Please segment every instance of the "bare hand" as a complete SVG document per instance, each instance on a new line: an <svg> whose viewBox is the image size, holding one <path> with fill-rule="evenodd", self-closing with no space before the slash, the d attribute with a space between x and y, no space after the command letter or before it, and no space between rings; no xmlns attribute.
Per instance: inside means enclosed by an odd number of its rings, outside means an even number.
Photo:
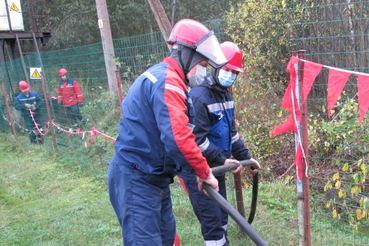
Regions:
<svg viewBox="0 0 369 246"><path fill-rule="evenodd" d="M238 160L232 159L226 159L226 162L225 160L224 165L227 165L233 163L237 163L238 165L239 161ZM243 167L244 166L240 165L235 169L230 171L233 173L237 173L241 172L241 171Z"/></svg>
<svg viewBox="0 0 369 246"><path fill-rule="evenodd" d="M254 169L251 167L249 168L250 172L254 175L259 171L257 170L262 168L261 167L259 163L255 159L251 158L250 160L254 161L257 165L258 167L258 169Z"/></svg>
<svg viewBox="0 0 369 246"><path fill-rule="evenodd" d="M218 181L214 176L211 171L211 169L208 171L210 172L209 176L205 179L202 179L197 176L198 189L201 191L202 189L203 191L203 184L204 182L208 184L212 187L217 191L219 191Z"/></svg>

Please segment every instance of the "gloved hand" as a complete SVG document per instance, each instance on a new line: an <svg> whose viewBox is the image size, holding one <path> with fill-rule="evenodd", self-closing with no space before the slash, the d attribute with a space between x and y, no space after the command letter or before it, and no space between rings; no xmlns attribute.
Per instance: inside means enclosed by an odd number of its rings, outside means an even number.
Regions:
<svg viewBox="0 0 369 246"><path fill-rule="evenodd" d="M83 107L83 102L77 104L81 107Z"/></svg>
<svg viewBox="0 0 369 246"><path fill-rule="evenodd" d="M58 101L58 104L61 105L62 105L62 101Z"/></svg>
<svg viewBox="0 0 369 246"><path fill-rule="evenodd" d="M36 109L35 105L32 104L30 109L33 111L37 110Z"/></svg>
<svg viewBox="0 0 369 246"><path fill-rule="evenodd" d="M31 108L31 104L25 103L25 107L27 108Z"/></svg>

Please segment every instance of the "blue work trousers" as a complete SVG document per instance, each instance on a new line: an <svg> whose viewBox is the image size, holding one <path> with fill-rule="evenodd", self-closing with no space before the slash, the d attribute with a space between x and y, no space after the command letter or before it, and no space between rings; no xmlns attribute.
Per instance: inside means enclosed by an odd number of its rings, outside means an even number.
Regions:
<svg viewBox="0 0 369 246"><path fill-rule="evenodd" d="M123 165L113 157L108 169L108 183L110 200L122 228L123 244L127 246L173 246L176 230L174 215L172 209L172 203L170 195L169 182L161 182L161 176L146 174L129 165Z"/></svg>
<svg viewBox="0 0 369 246"><path fill-rule="evenodd" d="M221 209L211 198L202 191L199 191L197 186L196 175L194 172L188 173L184 172L177 176L179 176L183 179L189 194L190 201L192 205L194 211L198 219L201 224L201 229L203 237L205 241L205 245L217 245L228 246L227 231L228 218L228 214ZM219 193L227 200L226 192L225 175L216 176L219 183Z"/></svg>

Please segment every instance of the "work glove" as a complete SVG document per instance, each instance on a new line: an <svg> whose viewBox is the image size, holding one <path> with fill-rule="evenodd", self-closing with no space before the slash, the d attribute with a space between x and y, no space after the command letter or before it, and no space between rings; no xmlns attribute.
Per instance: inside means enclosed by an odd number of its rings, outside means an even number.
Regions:
<svg viewBox="0 0 369 246"><path fill-rule="evenodd" d="M31 108L31 104L25 103L25 107L27 108Z"/></svg>
<svg viewBox="0 0 369 246"><path fill-rule="evenodd" d="M29 108L33 111L37 110L36 109L35 105L31 105L31 108Z"/></svg>
<svg viewBox="0 0 369 246"><path fill-rule="evenodd" d="M83 107L83 103L82 102L77 104L80 105L78 106Z"/></svg>

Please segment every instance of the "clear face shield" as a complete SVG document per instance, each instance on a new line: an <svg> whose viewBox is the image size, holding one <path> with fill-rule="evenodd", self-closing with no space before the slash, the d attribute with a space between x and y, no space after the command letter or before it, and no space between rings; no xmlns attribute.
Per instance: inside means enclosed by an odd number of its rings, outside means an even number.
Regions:
<svg viewBox="0 0 369 246"><path fill-rule="evenodd" d="M209 59L209 63L212 67L217 68L219 68L223 66L228 63L228 61L225 56L222 50L218 40L215 35L213 31L211 31L204 37L195 44L196 48L196 51L204 56Z"/></svg>

